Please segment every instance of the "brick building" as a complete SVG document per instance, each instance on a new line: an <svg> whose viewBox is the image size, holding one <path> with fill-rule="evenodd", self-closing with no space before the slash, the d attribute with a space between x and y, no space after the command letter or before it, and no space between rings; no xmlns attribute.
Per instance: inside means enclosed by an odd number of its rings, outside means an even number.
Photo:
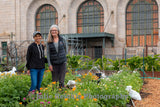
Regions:
<svg viewBox="0 0 160 107"><path fill-rule="evenodd" d="M5 54L5 50L6 44L8 44L10 40L17 41L32 40L32 34L35 30L39 30L43 34L43 38L46 40L49 28L53 24L58 24L62 35L72 38L78 38L78 40L82 40L83 46L82 44L83 50L83 54L89 55L93 58L99 57L103 54L107 57L113 58L118 57L122 57L124 53L124 48L127 48L128 55L138 55L143 49L147 44L148 48L148 54L160 54L159 29L159 8L160 0L1 0L0 5L0 42L0 46L2 49L0 53Z"/></svg>

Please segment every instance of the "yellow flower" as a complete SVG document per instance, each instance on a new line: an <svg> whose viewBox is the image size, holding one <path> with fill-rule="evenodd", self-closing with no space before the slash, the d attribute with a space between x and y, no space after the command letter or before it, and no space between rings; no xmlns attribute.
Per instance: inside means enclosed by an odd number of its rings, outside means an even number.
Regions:
<svg viewBox="0 0 160 107"><path fill-rule="evenodd" d="M67 93L67 91L64 92Z"/></svg>
<svg viewBox="0 0 160 107"><path fill-rule="evenodd" d="M87 89L84 89L85 92Z"/></svg>
<svg viewBox="0 0 160 107"><path fill-rule="evenodd" d="M76 91L74 90L77 88L73 87L72 91Z"/></svg>
<svg viewBox="0 0 160 107"><path fill-rule="evenodd" d="M81 96L81 99L84 99L84 96Z"/></svg>
<svg viewBox="0 0 160 107"><path fill-rule="evenodd" d="M53 82L52 83L52 84L56 84L56 81L55 81Z"/></svg>
<svg viewBox="0 0 160 107"><path fill-rule="evenodd" d="M24 71L23 72L24 74Z"/></svg>
<svg viewBox="0 0 160 107"><path fill-rule="evenodd" d="M45 88L46 91L48 88Z"/></svg>
<svg viewBox="0 0 160 107"><path fill-rule="evenodd" d="M95 101L97 101L97 99L95 98L92 99Z"/></svg>
<svg viewBox="0 0 160 107"><path fill-rule="evenodd" d="M85 78L84 74L83 77L84 78Z"/></svg>
<svg viewBox="0 0 160 107"><path fill-rule="evenodd" d="M79 101L79 99L76 99L76 101Z"/></svg>
<svg viewBox="0 0 160 107"><path fill-rule="evenodd" d="M67 72L66 74L68 75L70 73Z"/></svg>
<svg viewBox="0 0 160 107"><path fill-rule="evenodd" d="M74 95L74 98L76 98L76 95Z"/></svg>
<svg viewBox="0 0 160 107"><path fill-rule="evenodd" d="M22 104L22 102L19 102L19 104Z"/></svg>
<svg viewBox="0 0 160 107"><path fill-rule="evenodd" d="M80 91L78 94L79 95L81 95Z"/></svg>
<svg viewBox="0 0 160 107"><path fill-rule="evenodd" d="M63 89L59 88L59 92L60 91Z"/></svg>
<svg viewBox="0 0 160 107"><path fill-rule="evenodd" d="M46 70L46 72L52 72L50 70Z"/></svg>
<svg viewBox="0 0 160 107"><path fill-rule="evenodd" d="M63 99L66 101L68 101L68 98Z"/></svg>
<svg viewBox="0 0 160 107"><path fill-rule="evenodd" d="M88 74L85 73L84 75L86 76Z"/></svg>

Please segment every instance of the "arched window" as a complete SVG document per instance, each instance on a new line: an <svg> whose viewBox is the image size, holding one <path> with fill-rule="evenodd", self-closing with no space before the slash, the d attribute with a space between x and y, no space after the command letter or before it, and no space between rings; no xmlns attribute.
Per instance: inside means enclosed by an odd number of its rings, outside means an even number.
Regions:
<svg viewBox="0 0 160 107"><path fill-rule="evenodd" d="M104 30L104 12L102 7L100 3L95 0L87 0L87 1L82 3L79 7L77 14L77 33L88 33L99 32L103 32Z"/></svg>
<svg viewBox="0 0 160 107"><path fill-rule="evenodd" d="M58 24L58 14L55 8L52 6L48 4L46 4L42 6L38 9L36 16L36 30L41 32L43 36L44 39L46 39L48 35L49 29L52 24Z"/></svg>
<svg viewBox="0 0 160 107"><path fill-rule="evenodd" d="M128 47L139 46L157 46L158 40L158 7L156 2L154 1L156 0L130 0L130 1L127 6L126 11L126 44Z"/></svg>

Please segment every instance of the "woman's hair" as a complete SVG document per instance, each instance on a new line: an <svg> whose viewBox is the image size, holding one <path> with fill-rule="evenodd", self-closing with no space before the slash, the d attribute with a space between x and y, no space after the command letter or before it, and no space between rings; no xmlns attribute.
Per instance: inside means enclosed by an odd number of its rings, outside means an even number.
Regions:
<svg viewBox="0 0 160 107"><path fill-rule="evenodd" d="M47 41L48 43L53 42L53 38L51 34L51 30L52 28L56 28L58 31L58 37L60 32L58 26L56 25L52 25L49 30L48 37Z"/></svg>

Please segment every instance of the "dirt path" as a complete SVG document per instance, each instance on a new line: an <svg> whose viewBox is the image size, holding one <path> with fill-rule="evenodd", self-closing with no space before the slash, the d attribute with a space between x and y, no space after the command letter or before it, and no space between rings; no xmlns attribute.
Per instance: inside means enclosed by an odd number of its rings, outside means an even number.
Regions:
<svg viewBox="0 0 160 107"><path fill-rule="evenodd" d="M145 79L145 81L140 93L142 98L142 100L140 101L134 101L135 106L138 107L160 107L160 80L156 79Z"/></svg>

